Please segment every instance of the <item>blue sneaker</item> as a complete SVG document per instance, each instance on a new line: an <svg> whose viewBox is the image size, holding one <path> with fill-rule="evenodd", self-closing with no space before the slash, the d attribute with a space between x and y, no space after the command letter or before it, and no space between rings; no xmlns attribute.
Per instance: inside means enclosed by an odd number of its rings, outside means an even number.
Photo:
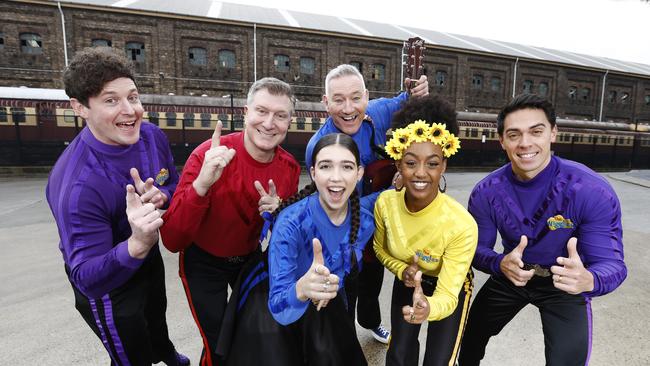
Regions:
<svg viewBox="0 0 650 366"><path fill-rule="evenodd" d="M391 335L390 331L386 329L383 325L380 324L380 325L372 329L368 329L372 334L373 338L379 342L386 344L388 344Z"/></svg>

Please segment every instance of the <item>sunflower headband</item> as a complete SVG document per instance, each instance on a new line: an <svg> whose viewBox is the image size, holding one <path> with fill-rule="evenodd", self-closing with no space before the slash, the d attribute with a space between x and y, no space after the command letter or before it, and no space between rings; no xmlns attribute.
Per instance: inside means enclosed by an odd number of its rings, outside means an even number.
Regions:
<svg viewBox="0 0 650 366"><path fill-rule="evenodd" d="M430 142L441 146L444 156L448 158L455 154L460 149L460 140L446 129L446 124L434 123L430 125L425 121L421 120L417 120L404 128L397 129L393 132L392 137L386 145L385 150L394 160L400 160L405 150L414 142Z"/></svg>

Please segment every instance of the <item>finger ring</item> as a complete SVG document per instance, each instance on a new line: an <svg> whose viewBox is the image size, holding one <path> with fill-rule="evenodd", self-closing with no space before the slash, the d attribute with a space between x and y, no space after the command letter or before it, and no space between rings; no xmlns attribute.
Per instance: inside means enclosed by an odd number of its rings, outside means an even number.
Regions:
<svg viewBox="0 0 650 366"><path fill-rule="evenodd" d="M410 322L414 322L415 318L414 314L415 313L411 312L410 317Z"/></svg>

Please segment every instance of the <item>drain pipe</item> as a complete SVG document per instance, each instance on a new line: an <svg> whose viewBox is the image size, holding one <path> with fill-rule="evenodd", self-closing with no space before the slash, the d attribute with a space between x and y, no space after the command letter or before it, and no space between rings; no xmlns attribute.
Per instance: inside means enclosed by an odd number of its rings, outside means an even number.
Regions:
<svg viewBox="0 0 650 366"><path fill-rule="evenodd" d="M517 56L514 67L513 84L512 97L514 98L516 94L516 88L517 76L517 72L519 59Z"/></svg>
<svg viewBox="0 0 650 366"><path fill-rule="evenodd" d="M253 46L254 60L254 81L257 81L257 57L256 38L256 23L254 23L254 35L253 40L254 44Z"/></svg>
<svg viewBox="0 0 650 366"><path fill-rule="evenodd" d="M66 32L64 15L59 1L57 1L58 8L60 13L62 29L63 39L64 59L66 68L68 65L68 58L67 47Z"/></svg>
<svg viewBox="0 0 650 366"><path fill-rule="evenodd" d="M604 98L606 82L607 77L609 70L606 70L606 71L603 77L603 82L601 94L600 110L599 115L599 121L602 121L604 104Z"/></svg>

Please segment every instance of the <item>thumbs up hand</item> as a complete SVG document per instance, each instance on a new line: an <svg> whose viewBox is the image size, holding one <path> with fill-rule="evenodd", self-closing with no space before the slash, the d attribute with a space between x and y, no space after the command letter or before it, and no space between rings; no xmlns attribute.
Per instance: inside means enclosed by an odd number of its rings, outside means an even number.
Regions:
<svg viewBox="0 0 650 366"><path fill-rule="evenodd" d="M158 229L162 226L163 222L160 212L156 210L154 204L150 203L143 203L140 197L136 192L134 186L129 184L127 185L126 202L126 212L128 220L132 233L127 242L129 254L134 258L143 259L152 247L158 242Z"/></svg>
<svg viewBox="0 0 650 366"><path fill-rule="evenodd" d="M567 243L568 257L558 257L557 262L560 266L552 266L551 271L553 274L553 282L555 287L570 294L579 294L583 292L588 292L594 290L594 281L593 274L585 268L577 250L577 238L571 237Z"/></svg>
<svg viewBox="0 0 650 366"><path fill-rule="evenodd" d="M309 269L296 283L296 296L301 302L310 299L315 302L319 301L319 308L327 303L320 303L320 300L330 300L336 297L339 287L339 278L335 274L331 274L329 270L324 264L324 260L322 252L322 247L320 242L317 238L313 238L313 246L314 258L312 264Z"/></svg>
<svg viewBox="0 0 650 366"><path fill-rule="evenodd" d="M505 256L503 258L500 264L500 268L504 275L516 286L525 286L529 280L534 276L534 269L528 270L523 270L524 264L522 259L524 251L527 245L527 237L522 234L518 246Z"/></svg>
<svg viewBox="0 0 650 366"><path fill-rule="evenodd" d="M211 147L205 153L202 166L198 176L192 184L196 192L200 196L204 196L210 188L220 177L224 169L230 162L233 158L235 154L235 149L229 148L220 145L220 139L222 127L221 121L218 121L211 139Z"/></svg>
<svg viewBox="0 0 650 366"><path fill-rule="evenodd" d="M423 292L421 285L422 272L418 270L413 279L414 285L414 290L412 300L412 306L403 306L402 311L405 321L412 324L421 324L427 321L430 311L429 303Z"/></svg>

